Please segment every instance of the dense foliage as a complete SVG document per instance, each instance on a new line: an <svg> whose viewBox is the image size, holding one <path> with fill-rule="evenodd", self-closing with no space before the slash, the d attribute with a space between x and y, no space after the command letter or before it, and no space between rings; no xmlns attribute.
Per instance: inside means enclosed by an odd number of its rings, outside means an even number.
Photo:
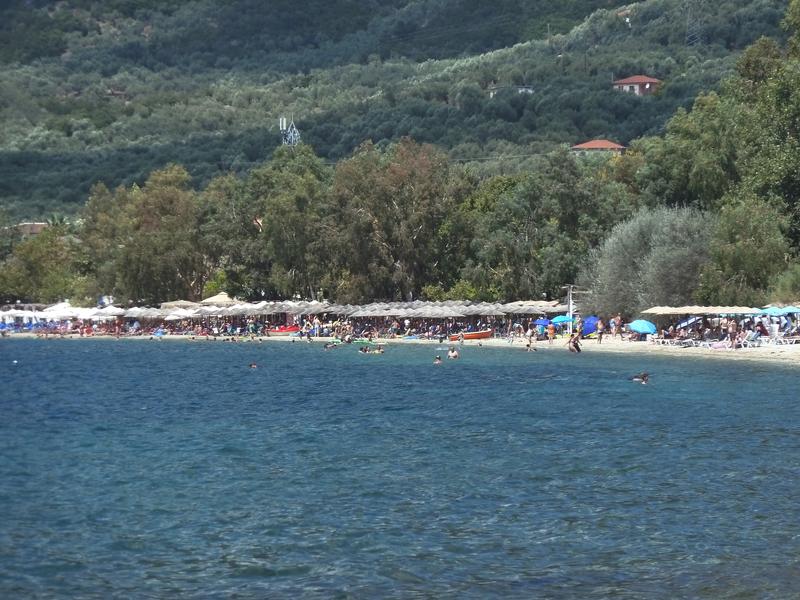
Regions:
<svg viewBox="0 0 800 600"><path fill-rule="evenodd" d="M441 147L451 160L471 163L485 175L529 169L532 156L599 136L625 143L646 134L658 134L678 107L688 107L699 92L715 88L732 69L736 54L760 34L780 36L778 26L786 1L730 0L703 3L696 17L702 43L687 47L683 0L647 0L621 10L624 0L520 1L436 0L236 1L74 0L13 0L0 7L0 201L16 217L33 218L55 211L74 215L97 181L110 187L143 183L151 172L173 162L186 166L196 190L229 171L241 176L269 159L278 142L277 117L293 115L305 139L322 158L333 162L347 157L366 140L383 149L405 136ZM645 72L666 81L660 94L647 100L613 92L611 79ZM533 93L517 93L518 85L531 86ZM491 98L489 87L500 88Z"/></svg>

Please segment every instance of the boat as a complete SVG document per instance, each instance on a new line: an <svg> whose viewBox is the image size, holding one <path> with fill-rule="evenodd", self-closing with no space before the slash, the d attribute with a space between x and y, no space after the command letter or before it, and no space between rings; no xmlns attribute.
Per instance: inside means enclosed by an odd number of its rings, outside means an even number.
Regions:
<svg viewBox="0 0 800 600"><path fill-rule="evenodd" d="M487 339L492 337L494 333L494 329L485 329L487 330L475 331L466 331L458 334L454 334L449 336L449 341L460 341L462 334L464 340Z"/></svg>
<svg viewBox="0 0 800 600"><path fill-rule="evenodd" d="M299 325L284 325L278 327L269 329L269 333L272 337L272 335L289 335L297 333L300 331Z"/></svg>

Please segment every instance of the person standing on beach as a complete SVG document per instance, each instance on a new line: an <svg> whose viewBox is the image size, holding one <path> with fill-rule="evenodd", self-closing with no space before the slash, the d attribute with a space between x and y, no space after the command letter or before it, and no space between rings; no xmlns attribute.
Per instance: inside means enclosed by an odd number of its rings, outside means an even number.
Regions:
<svg viewBox="0 0 800 600"><path fill-rule="evenodd" d="M732 317L728 323L728 337L729 335L731 349L735 349L737 341L737 321Z"/></svg>
<svg viewBox="0 0 800 600"><path fill-rule="evenodd" d="M597 340L598 344L602 343L602 339L604 334L605 325L602 319L603 318L599 318L596 324Z"/></svg>
<svg viewBox="0 0 800 600"><path fill-rule="evenodd" d="M556 330L555 326L552 322L547 325L547 329L548 343L552 344L555 337Z"/></svg>
<svg viewBox="0 0 800 600"><path fill-rule="evenodd" d="M581 352L580 339L580 333L576 331L570 337L567 343L570 352L579 353Z"/></svg>
<svg viewBox="0 0 800 600"><path fill-rule="evenodd" d="M622 337L622 333L623 325L622 318L620 313L619 312L615 318L616 323L615 324L614 334L612 337L619 333L620 337Z"/></svg>

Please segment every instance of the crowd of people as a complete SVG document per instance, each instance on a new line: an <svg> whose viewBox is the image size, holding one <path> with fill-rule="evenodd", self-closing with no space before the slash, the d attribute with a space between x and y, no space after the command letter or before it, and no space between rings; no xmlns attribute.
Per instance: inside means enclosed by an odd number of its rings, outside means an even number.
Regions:
<svg viewBox="0 0 800 600"><path fill-rule="evenodd" d="M654 340L660 343L670 343L678 345L705 345L717 348L727 347L733 349L757 345L766 342L794 342L800 340L800 320L794 320L787 315L774 317L750 316L738 319L724 316L717 319L711 319L707 317L691 319L687 322L673 324L661 329L659 336Z"/></svg>
<svg viewBox="0 0 800 600"><path fill-rule="evenodd" d="M570 352L580 353L582 340L588 337L600 345L606 337L639 340L648 337L658 343L738 348L758 344L764 341L793 341L800 338L800 320L793 320L790 316L703 317L697 317L665 326L655 335L647 336L630 331L621 314L609 318L591 317L591 325L587 326L581 317L577 315L570 328L568 320L560 324L540 316L523 318L423 319L372 318L356 319L324 315L287 316L278 320L289 323L279 327L269 320L255 317L213 317L167 321L116 318L96 321L74 319L70 320L7 324L0 328L4 334L15 331L31 332L43 337L54 336L113 336L118 337L179 335L200 338L259 338L283 334L290 334L309 341L318 338L330 338L345 341L401 338L442 341L453 338L463 343L465 333L491 330L493 337L503 337L511 343L518 339L523 340L527 351L536 351L536 342L542 341L552 345L558 339L564 341Z"/></svg>

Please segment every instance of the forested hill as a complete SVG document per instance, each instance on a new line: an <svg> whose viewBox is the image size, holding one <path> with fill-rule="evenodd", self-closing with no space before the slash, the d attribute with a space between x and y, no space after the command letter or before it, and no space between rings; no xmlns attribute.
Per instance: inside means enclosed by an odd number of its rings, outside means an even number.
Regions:
<svg viewBox="0 0 800 600"><path fill-rule="evenodd" d="M454 159L473 162L486 172L523 167L527 157L561 144L602 136L624 143L645 134L657 133L679 106L689 106L699 91L716 88L731 69L740 50L762 35L781 36L780 22L788 3L784 0L696 0L688 17L685 0L648 0L630 5L614 0L497 0L310 0L306 1L214 0L21 0L4 2L0 12L0 204L17 217L37 217L53 211L73 213L85 202L91 184L100 180L112 187L144 180L149 172L173 161L185 165L198 186L227 171L242 173L270 157L278 142L277 117L293 115L304 139L320 155L334 162L369 138L380 146L405 136L439 145ZM657 97L642 99L611 91L611 79L643 72L666 81ZM534 93L519 94L514 86L525 85ZM490 98L491 85L501 90Z"/></svg>

